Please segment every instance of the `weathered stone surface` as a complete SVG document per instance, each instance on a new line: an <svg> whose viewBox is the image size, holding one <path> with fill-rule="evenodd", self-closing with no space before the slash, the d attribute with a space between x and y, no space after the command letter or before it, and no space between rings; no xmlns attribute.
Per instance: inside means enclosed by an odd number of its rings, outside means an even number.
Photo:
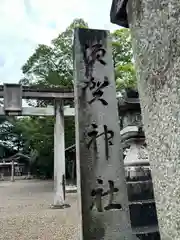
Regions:
<svg viewBox="0 0 180 240"><path fill-rule="evenodd" d="M81 239L88 240L96 239L97 240L107 240L111 239L115 240L124 239L130 240L137 238L132 236L132 231L130 223L126 182L123 164L123 154L120 148L120 138L118 120L116 95L115 90L114 73L112 61L112 55L109 34L107 31L84 29L76 29L75 34L75 42L74 46L75 56L74 64L75 70L75 97L76 119L76 136L77 140L76 144L77 156L77 177L81 224L82 230L81 235ZM100 203L100 196L107 191L113 182L116 189L112 198L112 205L109 196L110 191L102 197L102 207ZM93 96L97 98L90 105L90 101L97 88L100 87L104 80L109 83L106 87L101 89L103 92ZM103 134L106 126L110 132L108 132L108 137L110 141L105 141L107 135ZM92 143L88 149L87 145L94 135ZM116 209L109 209L116 203ZM92 204L96 198L96 205ZM93 47L94 44L103 44L97 45ZM90 79L92 81L89 86ZM99 100L100 96L103 100ZM90 130L95 131L90 133ZM112 138L112 132L114 135Z"/></svg>
<svg viewBox="0 0 180 240"><path fill-rule="evenodd" d="M138 166L138 163L144 160L147 160L148 162L148 153L146 148L140 144L137 144L133 143L135 144L132 143L129 150L126 155L126 156L124 160L125 164L128 164L128 162L136 162Z"/></svg>
<svg viewBox="0 0 180 240"><path fill-rule="evenodd" d="M128 2L128 10L129 22L132 34L133 49L135 58L142 112L145 129L152 172L156 203L158 214L159 226L162 240L176 240L180 239L180 121L179 117L180 101L180 73L179 69L180 63L180 45L179 41L180 31L180 1L176 0L163 0L159 1L149 0L133 0Z"/></svg>
<svg viewBox="0 0 180 240"><path fill-rule="evenodd" d="M124 117L123 115L122 120L123 128L124 128L128 126L141 126L142 124L141 113L133 111L134 112L130 111L132 112L128 112Z"/></svg>
<svg viewBox="0 0 180 240"><path fill-rule="evenodd" d="M64 144L65 146L64 131L64 119L63 104L62 100L61 102L56 101L55 110L56 115L55 119L54 134L54 193L54 203L53 208L59 208L61 205L63 209L64 208L68 205L65 204L65 149Z"/></svg>

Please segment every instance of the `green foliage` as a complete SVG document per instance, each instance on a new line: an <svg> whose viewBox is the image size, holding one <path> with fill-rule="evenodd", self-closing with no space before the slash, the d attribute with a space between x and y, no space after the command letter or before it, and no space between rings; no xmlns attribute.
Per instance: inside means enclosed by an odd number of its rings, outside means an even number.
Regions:
<svg viewBox="0 0 180 240"><path fill-rule="evenodd" d="M122 90L126 88L136 88L137 84L137 83L134 66L133 61L132 63L133 56L131 44L131 38L129 29L123 29L117 30L111 34L112 40L112 48L114 64L115 72L116 86L117 90Z"/></svg>
<svg viewBox="0 0 180 240"><path fill-rule="evenodd" d="M116 82L116 86L117 90L121 90L129 88L132 89L137 89L137 82L136 75L134 67L135 66L131 63L126 63L128 64L120 65L120 64L115 68Z"/></svg>
<svg viewBox="0 0 180 240"><path fill-rule="evenodd" d="M45 87L61 87L59 86L68 87L73 87L73 61L72 57L73 41L73 32L75 27L82 27L86 28L89 26L81 19L75 19L71 25L63 32L56 38L52 41L51 46L41 45L38 46L34 54L30 57L22 68L23 73L25 76L25 78L21 80L21 83L27 85L31 85L33 84Z"/></svg>
<svg viewBox="0 0 180 240"><path fill-rule="evenodd" d="M9 137L10 133L10 126L8 122L8 118L5 116L1 116L0 119L0 159L1 159L11 156L13 153L14 155L14 149L12 149L12 145L10 145L6 144L6 139Z"/></svg>
<svg viewBox="0 0 180 240"><path fill-rule="evenodd" d="M6 121L0 125L0 130L1 128L0 135L0 141L2 146L5 146L9 148L13 148L15 151L19 151L23 150L24 151L28 151L28 149L26 149L24 136L22 135L24 125L17 121L17 118L13 117L6 117Z"/></svg>
<svg viewBox="0 0 180 240"><path fill-rule="evenodd" d="M112 46L113 58L115 66L118 64L127 64L132 62L132 56L133 58L131 43L131 39L129 30L123 28L115 31L111 34L112 42Z"/></svg>

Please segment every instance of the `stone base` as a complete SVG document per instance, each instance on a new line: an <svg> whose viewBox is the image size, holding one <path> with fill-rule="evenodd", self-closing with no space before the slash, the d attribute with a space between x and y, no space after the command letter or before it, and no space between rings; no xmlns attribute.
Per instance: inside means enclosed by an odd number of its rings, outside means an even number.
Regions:
<svg viewBox="0 0 180 240"><path fill-rule="evenodd" d="M52 209L63 209L71 207L69 204L55 205L53 204L49 207Z"/></svg>
<svg viewBox="0 0 180 240"><path fill-rule="evenodd" d="M77 193L77 186L73 185L67 185L66 188L66 193Z"/></svg>

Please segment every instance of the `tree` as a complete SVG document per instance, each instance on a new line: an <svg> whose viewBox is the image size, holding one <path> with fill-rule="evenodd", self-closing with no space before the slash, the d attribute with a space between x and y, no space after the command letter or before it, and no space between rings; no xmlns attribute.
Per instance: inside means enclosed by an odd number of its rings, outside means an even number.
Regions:
<svg viewBox="0 0 180 240"><path fill-rule="evenodd" d="M73 87L73 60L72 56L73 46L73 31L75 27L88 27L87 23L86 23L81 19L75 19L71 25L63 32L56 38L52 41L50 46L43 45L39 45L35 52L27 61L22 68L23 73L24 77L20 82L24 85L34 85L42 87L51 87L55 88L58 87L62 87L66 88ZM54 131L54 117L43 118L36 118L32 117L28 119L33 130L27 133L31 136L31 141L29 144L32 148L37 150L39 154L38 160L36 162L36 166L40 168L40 171L49 176L53 171L53 155L54 139L53 135ZM73 118L65 118L65 139L66 147L74 144L75 140L75 124ZM43 106L49 104L54 104L51 102L43 101L39 101L35 103L31 101L30 104L37 106ZM64 103L73 106L73 100L69 100Z"/></svg>
<svg viewBox="0 0 180 240"><path fill-rule="evenodd" d="M121 91L126 88L131 88L136 89L137 83L134 66L133 61L133 56L131 42L131 38L130 33L128 29L122 29L114 31L111 35L112 39L112 49L114 64L115 71L116 87L118 91Z"/></svg>
<svg viewBox="0 0 180 240"><path fill-rule="evenodd" d="M75 19L71 25L67 28L65 32L61 33L58 37L53 40L51 46L43 45L39 45L35 52L27 61L22 68L25 77L20 82L24 85L31 85L35 84L44 87L73 87L73 60L72 55L73 47L72 49L73 37L73 29L76 27L81 27L88 28L88 25L81 19ZM112 40L112 49L115 71L115 76L118 90L128 87L132 88L136 88L136 78L135 74L134 65L132 61L133 57L132 49L131 44L131 38L130 33L128 29L121 29L117 30L111 34Z"/></svg>
<svg viewBox="0 0 180 240"><path fill-rule="evenodd" d="M89 26L81 19L75 19L71 25L63 32L56 38L51 42L51 46L44 45L40 44L35 51L35 52L27 61L22 68L23 73L25 76L25 78L21 80L21 83L25 85L30 85L34 84L39 85L45 87L61 87L59 86L68 87L73 87L73 60L72 56L73 46L72 47L73 41L73 31L75 27L82 27L86 28Z"/></svg>
<svg viewBox="0 0 180 240"><path fill-rule="evenodd" d="M8 135L9 137L10 131L10 124L8 120L8 117L4 116L1 116L0 119L0 157L1 159L9 157L14 154L15 154L16 150L13 148L11 143L7 143L7 140L6 142Z"/></svg>

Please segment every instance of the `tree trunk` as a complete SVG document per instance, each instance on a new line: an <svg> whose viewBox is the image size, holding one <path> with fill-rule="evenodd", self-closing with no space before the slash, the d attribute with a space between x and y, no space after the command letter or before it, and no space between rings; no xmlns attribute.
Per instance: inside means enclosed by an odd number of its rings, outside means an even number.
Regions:
<svg viewBox="0 0 180 240"><path fill-rule="evenodd" d="M136 65L139 92L140 96L143 119L148 146L153 179L160 231L161 235L161 239L165 240L174 239L180 239L180 118L180 50L180 0L163 0L159 1L155 0L130 0L127 9L132 36L133 48Z"/></svg>

